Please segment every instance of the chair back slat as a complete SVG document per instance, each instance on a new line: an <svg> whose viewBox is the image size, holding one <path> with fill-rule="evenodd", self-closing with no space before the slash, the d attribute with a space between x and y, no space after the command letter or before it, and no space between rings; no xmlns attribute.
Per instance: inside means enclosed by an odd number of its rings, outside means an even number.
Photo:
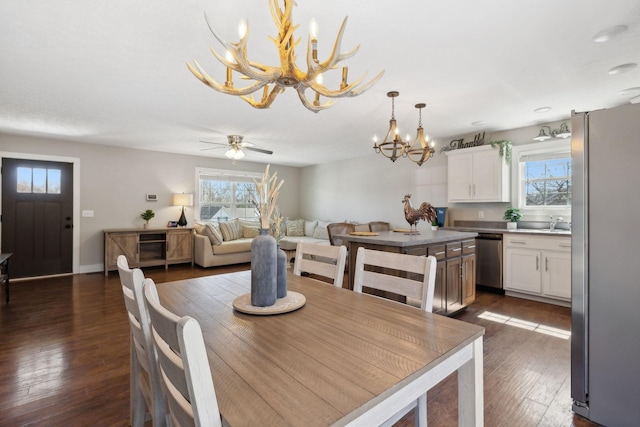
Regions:
<svg viewBox="0 0 640 427"><path fill-rule="evenodd" d="M389 222L377 221L371 221L373 222L369 222L369 231L374 232L384 231L388 231L392 229Z"/></svg>
<svg viewBox="0 0 640 427"><path fill-rule="evenodd" d="M421 309L431 312L433 308L433 296L435 288L436 260L434 256L419 256L371 250L360 247L357 253L354 280L354 292L362 292L363 287L371 288L394 293L410 298L419 300Z"/></svg>
<svg viewBox="0 0 640 427"><path fill-rule="evenodd" d="M331 223L327 225L327 230L331 246L335 246L346 245L342 238L337 237L335 235L348 234L355 231L355 225L350 223Z"/></svg>
<svg viewBox="0 0 640 427"><path fill-rule="evenodd" d="M155 425L162 426L166 425L167 409L165 398L163 393L156 361L156 357L152 342L149 316L144 303L143 292L144 273L139 269L130 269L125 255L120 255L117 259L118 270L126 309L129 321L131 340L131 412L131 425L136 426L144 426L146 410L150 412ZM135 400L141 395L144 400L144 404Z"/></svg>
<svg viewBox="0 0 640 427"><path fill-rule="evenodd" d="M222 425L202 332L198 322L189 316L179 317L162 306L159 301L155 284L152 279L144 279L144 295L151 322L153 341L158 357L161 376L167 395L171 417L174 425L181 426L193 425L195 426L218 427Z"/></svg>
<svg viewBox="0 0 640 427"><path fill-rule="evenodd" d="M342 246L333 246L311 243L299 242L297 245L294 267L294 274L300 276L303 272L313 274L332 279L335 287L342 287L346 260L346 247Z"/></svg>

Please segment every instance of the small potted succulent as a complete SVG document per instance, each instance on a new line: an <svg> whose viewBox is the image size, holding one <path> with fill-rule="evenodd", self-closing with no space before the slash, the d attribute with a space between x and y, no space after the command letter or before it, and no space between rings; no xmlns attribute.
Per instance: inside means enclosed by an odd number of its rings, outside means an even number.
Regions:
<svg viewBox="0 0 640 427"><path fill-rule="evenodd" d="M140 217L145 220L144 228L148 228L149 224L149 222L155 215L155 214L152 209L147 209L146 211L140 214Z"/></svg>
<svg viewBox="0 0 640 427"><path fill-rule="evenodd" d="M433 219L432 223L431 224L431 230L434 231L438 230L438 224L436 219Z"/></svg>
<svg viewBox="0 0 640 427"><path fill-rule="evenodd" d="M517 225L518 221L522 218L522 214L518 208L510 207L505 211L503 219L508 221L507 224L507 229L512 230L517 229Z"/></svg>

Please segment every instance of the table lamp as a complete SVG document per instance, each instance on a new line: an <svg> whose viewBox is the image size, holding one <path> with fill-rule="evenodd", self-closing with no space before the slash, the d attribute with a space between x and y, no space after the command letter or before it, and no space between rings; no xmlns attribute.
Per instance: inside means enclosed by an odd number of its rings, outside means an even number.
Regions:
<svg viewBox="0 0 640 427"><path fill-rule="evenodd" d="M187 194L181 193L183 194L173 194L173 206L182 206L182 212L180 218L177 223L180 226L184 227L188 224L185 215L185 211L184 206L193 206L193 194Z"/></svg>

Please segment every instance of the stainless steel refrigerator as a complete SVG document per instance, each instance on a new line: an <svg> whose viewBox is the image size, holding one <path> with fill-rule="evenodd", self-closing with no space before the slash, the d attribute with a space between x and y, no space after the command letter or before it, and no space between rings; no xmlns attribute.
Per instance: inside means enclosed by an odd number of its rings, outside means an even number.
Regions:
<svg viewBox="0 0 640 427"><path fill-rule="evenodd" d="M640 104L627 104L619 107L572 115L572 336L571 372L573 408L575 412L599 424L613 427L640 426Z"/></svg>

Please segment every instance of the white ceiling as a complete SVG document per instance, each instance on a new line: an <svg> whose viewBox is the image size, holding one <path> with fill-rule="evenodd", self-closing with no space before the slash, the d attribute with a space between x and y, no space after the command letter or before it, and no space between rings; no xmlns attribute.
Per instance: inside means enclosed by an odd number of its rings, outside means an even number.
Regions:
<svg viewBox="0 0 640 427"><path fill-rule="evenodd" d="M296 166L307 165L372 154L372 136L385 137L392 107L385 93L397 89L396 116L402 134L409 133L414 137L418 119L415 103L426 102L422 125L440 146L455 136L529 126L568 118L571 110L584 111L621 105L640 94L640 89L620 96L621 89L640 88L640 68L619 75L608 75L609 68L627 63L640 63L640 2L636 0L450 0L446 1L402 0L297 0L293 21L301 25L296 35L303 38L297 57L304 58L309 18L315 17L320 27L319 60L327 58L343 16L349 16L342 51L361 45L359 53L349 61L350 80L368 70L370 77L385 69L383 80L359 97L339 99L334 107L316 114L305 109L292 89L280 95L269 110L255 110L237 97L221 94L203 85L184 66L195 57L212 76L224 80L224 69L209 52L209 46L222 50L205 25L205 11L219 32L232 41L237 41L236 27L240 18L248 18L250 26L249 58L276 66L277 50L268 37L276 34L269 10L269 0L204 1L146 0L113 1L101 0L1 0L0 5L0 132L187 154L223 157L224 150L200 151L208 146L199 140L226 142L225 134L240 134L258 147L275 151L273 157L250 151L246 160ZM623 24L629 29L607 43L594 43L591 38L602 29ZM536 107L553 107L548 113L533 113ZM485 121L483 126L471 126L475 121Z"/></svg>

